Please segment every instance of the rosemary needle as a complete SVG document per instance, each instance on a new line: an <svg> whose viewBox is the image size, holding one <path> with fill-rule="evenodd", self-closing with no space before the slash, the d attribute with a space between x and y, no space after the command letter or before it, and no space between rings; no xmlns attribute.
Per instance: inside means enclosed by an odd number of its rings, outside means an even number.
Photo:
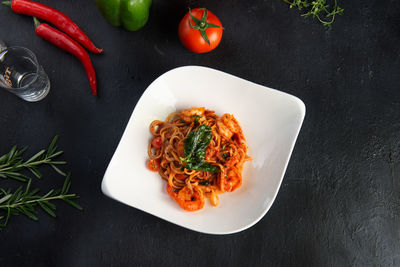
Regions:
<svg viewBox="0 0 400 267"><path fill-rule="evenodd" d="M71 184L70 177L70 173L66 174L56 166L66 164L66 161L56 161L55 158L63 153L63 151L59 151L56 145L59 136L55 136L46 150L42 150L37 153L25 161L22 156L27 148L19 149L14 145L8 153L0 157L0 178L6 179L8 178L23 182L27 182L25 189L21 186L14 191L10 189L6 190L0 187L0 230L7 226L9 220L12 215L16 215L23 214L33 220L38 220L37 213L38 206L44 211L52 217L56 217L55 211L56 207L53 202L56 200L61 200L67 203L77 209L82 211L82 207L73 200L79 196L69 192ZM50 165L58 173L66 177L65 178L62 188L56 190L52 189L43 195L39 195L39 189L31 189L31 183L32 179L21 173L24 170L28 170L38 178L43 177L38 168L43 165Z"/></svg>
<svg viewBox="0 0 400 267"><path fill-rule="evenodd" d="M32 174L38 178L41 178L42 176L38 169L38 166L47 164L51 166L55 171L64 176L67 175L56 166L66 164L66 161L54 161L55 158L63 153L63 151L57 151L58 147L56 145L58 138L57 134L53 139L46 151L44 149L40 151L27 160L25 162L22 157L27 148L18 149L17 146L13 146L10 151L6 154L0 157L0 177L5 179L9 178L24 182L28 181L29 177L20 172L25 169L29 170Z"/></svg>
<svg viewBox="0 0 400 267"><path fill-rule="evenodd" d="M35 189L31 190L31 179L29 179L24 191L22 186L13 192L4 190L5 189L0 188L0 210L3 210L5 214L0 217L0 230L6 226L11 215L16 215L23 214L33 220L38 220L36 207L39 205L41 209L53 217L56 217L55 211L57 207L50 201L58 200L62 200L79 210L82 210L82 207L72 200L78 198L77 194L69 193L69 190L71 185L70 178L70 172L65 179L62 189L58 190L53 189L44 195L38 195L39 190Z"/></svg>

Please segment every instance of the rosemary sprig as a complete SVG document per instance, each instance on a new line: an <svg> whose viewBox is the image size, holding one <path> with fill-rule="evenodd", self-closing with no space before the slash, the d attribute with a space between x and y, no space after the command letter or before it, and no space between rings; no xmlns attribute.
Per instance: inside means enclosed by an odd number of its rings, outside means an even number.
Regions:
<svg viewBox="0 0 400 267"><path fill-rule="evenodd" d="M79 210L83 210L81 206L72 200L78 198L77 194L69 193L69 190L71 185L70 178L70 173L67 174L64 183L61 189L57 190L52 189L44 195L38 195L39 189L35 189L31 190L31 179L28 180L25 190L21 186L13 192L4 190L5 189L0 188L0 210L4 210L4 215L0 215L0 230L6 226L11 215L16 215L23 214L31 219L36 221L38 220L36 206L39 205L41 209L51 216L56 217L55 211L57 207L50 201L58 200L62 200Z"/></svg>
<svg viewBox="0 0 400 267"><path fill-rule="evenodd" d="M291 8L296 7L299 11L305 9L305 13L300 16L306 17L310 17L317 18L320 23L325 26L330 27L335 19L336 15L342 15L344 10L337 5L337 0L334 0L334 5L331 10L330 7L326 2L326 0L282 0L289 4Z"/></svg>
<svg viewBox="0 0 400 267"><path fill-rule="evenodd" d="M57 134L53 139L46 151L44 149L40 151L27 160L25 162L22 156L27 148L18 149L17 146L13 146L11 150L6 154L0 157L0 177L5 179L9 178L24 182L28 181L30 178L20 172L24 169L27 169L35 176L40 179L42 176L38 169L38 166L46 164L51 166L55 171L64 176L67 175L56 166L66 164L66 161L55 161L54 159L58 156L64 152L62 151L57 151L58 147L56 145L58 138Z"/></svg>

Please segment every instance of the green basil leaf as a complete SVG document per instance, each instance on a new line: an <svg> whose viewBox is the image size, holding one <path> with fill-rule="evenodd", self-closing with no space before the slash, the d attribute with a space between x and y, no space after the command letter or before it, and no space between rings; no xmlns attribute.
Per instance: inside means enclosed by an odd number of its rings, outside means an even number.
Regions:
<svg viewBox="0 0 400 267"><path fill-rule="evenodd" d="M214 166L209 163L205 161L206 149L210 143L212 136L212 132L210 127L206 125L202 125L197 129L199 130L189 133L184 141L184 152L185 158L181 158L181 161L188 163L183 167L189 169L214 172L218 172L220 171L218 167Z"/></svg>
<svg viewBox="0 0 400 267"><path fill-rule="evenodd" d="M198 153L204 151L204 157L205 155L205 150L208 146L211 140L212 136L211 128L209 126L205 125L201 125L198 129L197 131L194 131L188 134L188 135L184 141L184 153L187 160L190 161L191 158L198 158Z"/></svg>
<svg viewBox="0 0 400 267"><path fill-rule="evenodd" d="M216 166L212 165L204 160L202 162L192 163L187 163L189 164L185 165L185 168L190 169L202 171L216 172L220 172L220 169Z"/></svg>

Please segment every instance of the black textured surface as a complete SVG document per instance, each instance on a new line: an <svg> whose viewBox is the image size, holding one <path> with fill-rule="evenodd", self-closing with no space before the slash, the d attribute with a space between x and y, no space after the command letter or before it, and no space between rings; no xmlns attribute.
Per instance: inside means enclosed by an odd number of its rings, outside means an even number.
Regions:
<svg viewBox="0 0 400 267"><path fill-rule="evenodd" d="M93 1L58 1L42 0L72 17L106 53L91 56L98 74L99 97L92 97L85 74L78 60L35 36L31 18L14 14L7 7L0 7L0 37L10 45L26 46L34 51L51 79L52 86L49 97L35 104L25 102L5 91L0 91L0 154L5 154L13 144L30 146L32 152L46 146L55 133L60 135L60 146L72 172L72 190L82 196L80 202L86 210L81 213L59 202L57 220L40 213L40 222L34 222L23 216L13 217L0 235L0 266L160 266L392 266L400 266L400 183L399 179L400 159L400 48L400 2L395 0L339 1L345 12L328 31L316 22L302 18L299 13L280 0L212 1L154 0L148 25L136 33L109 26L97 10ZM277 199L268 213L259 223L244 232L225 236L205 235L181 228L140 211L118 203L101 194L100 185L104 172L136 103L144 90L156 77L173 68L185 65L202 65L218 69L252 81L296 95L307 105L307 114ZM198 55L186 51L178 41L176 30L179 21L186 11L188 2L207 7L220 18L226 28L221 45L210 54ZM62 177L44 177L41 186L62 183Z"/></svg>

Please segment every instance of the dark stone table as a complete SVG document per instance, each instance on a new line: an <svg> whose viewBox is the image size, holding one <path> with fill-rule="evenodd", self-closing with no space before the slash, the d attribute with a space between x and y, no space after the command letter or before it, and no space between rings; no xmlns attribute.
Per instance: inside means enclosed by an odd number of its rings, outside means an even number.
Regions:
<svg viewBox="0 0 400 267"><path fill-rule="evenodd" d="M337 1L345 10L344 16L337 17L332 29L326 29L314 20L301 18L299 10L291 9L281 0L250 0L212 1L154 0L148 25L136 33L110 26L101 16L93 1L58 1L42 0L72 17L94 41L105 50L103 55L91 55L98 76L99 97L92 97L84 71L78 60L35 36L31 18L13 13L6 7L0 7L0 38L10 45L25 46L34 51L51 79L51 91L47 98L37 103L25 102L5 91L0 91L0 155L8 152L12 145L29 146L27 155L47 146L54 134L60 136L59 145L65 152L62 158L68 162L68 168L72 173L72 191L80 195L79 203L85 208L80 212L63 203L57 203L57 219L52 218L40 211L38 223L22 215L12 217L8 225L0 234L0 266L276 266L400 266L400 152L400 2L395 0L379 1ZM170 69L186 65L208 66L298 96L306 103L307 114L279 193L271 209L256 225L240 233L222 236L207 235L185 229L105 197L100 190L101 180L131 114L141 94L154 79ZM188 2L192 7L205 6L218 15L226 29L220 46L210 54L197 55L184 50L177 37L177 25L187 10ZM62 177L51 172L41 180L33 183L44 191L62 184ZM9 182L1 180L0 187L12 186ZM263 114L259 114L259 119L262 124Z"/></svg>

